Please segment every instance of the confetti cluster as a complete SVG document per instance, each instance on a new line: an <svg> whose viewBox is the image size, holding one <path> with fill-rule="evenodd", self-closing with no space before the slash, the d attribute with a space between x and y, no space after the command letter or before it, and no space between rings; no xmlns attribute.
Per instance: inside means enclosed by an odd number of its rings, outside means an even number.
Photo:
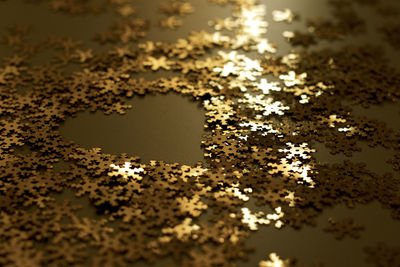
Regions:
<svg viewBox="0 0 400 267"><path fill-rule="evenodd" d="M256 0L212 0L209 5L224 5L233 9L230 16L209 21L210 28L184 36L171 43L142 40L150 25L137 11L134 4L127 0L110 0L100 5L90 1L30 0L54 11L76 15L114 10L117 17L108 30L93 37L98 43L108 45L100 52L85 48L82 41L69 38L51 37L35 44L29 40L30 26L16 25L9 27L1 42L12 50L12 56L4 58L0 67L0 199L0 266L125 266L140 261L155 262L170 255L177 266L235 266L238 261L245 261L253 248L246 244L247 238L265 224L275 228L315 225L316 219L325 208L343 204L351 207L376 201L391 211L393 219L400 219L399 169L400 147L400 133L379 120L353 115L352 105L368 106L386 103L398 103L400 96L400 73L389 65L380 47L369 45L350 45L334 50L291 52L283 56L273 55L279 48L265 37L269 26L266 20L267 7ZM163 94L175 92L200 103L206 112L205 133L201 143L205 160L193 166L158 161L142 162L138 156L105 154L100 148L85 149L81 145L64 139L59 132L60 124L86 110L123 114L132 107L125 103L133 97L154 93ZM307 46L322 40L334 40L364 32L364 22L346 4L348 0L331 1L335 20L310 20L311 33L285 33L290 42ZM319 162L314 156L316 142L326 145L331 153L349 156L360 149L360 143L397 150L395 157L389 160L397 174L375 174L366 165L348 160L333 164ZM182 24L182 18L194 12L194 7L186 0L170 0L159 6L164 17L158 22L161 28L174 29ZM339 239L345 235L358 236L362 227L349 218L338 222L331 220L325 231L332 231ZM81 207L58 197L69 192L88 199L99 215L92 219L80 213ZM383 245L368 249L369 260L390 267L397 258L382 260L392 250ZM258 266L302 266L294 260L283 260L274 252ZM288 23L299 17L287 9L273 11L274 21ZM382 32L389 43L398 47L397 36L387 32L399 30L397 26L383 28ZM169 71L168 77L145 80L139 75L160 70ZM43 64L32 64L34 57L50 50L53 58ZM66 162L69 168L59 171L53 169L60 162ZM359 1L355 4L373 4L378 1ZM71 66L78 67L75 72L66 71ZM386 13L384 6L379 6L380 13Z"/></svg>

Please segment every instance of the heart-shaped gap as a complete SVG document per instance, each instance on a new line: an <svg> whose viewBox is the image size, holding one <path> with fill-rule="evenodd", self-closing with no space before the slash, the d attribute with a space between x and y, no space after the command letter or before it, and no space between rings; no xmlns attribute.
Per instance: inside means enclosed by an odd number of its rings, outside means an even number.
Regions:
<svg viewBox="0 0 400 267"><path fill-rule="evenodd" d="M200 147L201 137L204 131L204 110L195 102L186 97L176 94L170 93L163 95L150 95L143 97L134 97L126 103L132 105L132 109L127 110L126 114L122 115L117 114L107 115L99 111L94 113L88 111L80 113L74 118L69 119L60 127L60 131L66 140L71 140L86 148L101 147L103 152L113 154L126 153L132 156L140 156L144 164L152 160L162 160L169 163L177 162L183 164L193 165L199 161L203 161L203 152Z"/></svg>

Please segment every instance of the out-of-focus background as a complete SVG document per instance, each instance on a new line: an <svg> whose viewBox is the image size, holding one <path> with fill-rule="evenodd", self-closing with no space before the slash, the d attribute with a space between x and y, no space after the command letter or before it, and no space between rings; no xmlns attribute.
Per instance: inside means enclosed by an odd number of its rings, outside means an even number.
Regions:
<svg viewBox="0 0 400 267"><path fill-rule="evenodd" d="M181 95L170 93L165 95L147 95L143 97L135 97L127 102L134 107L124 115L83 112L76 117L68 119L60 129L65 139L73 141L86 148L101 147L105 153L127 153L133 156L137 155L146 163L152 160L161 160L191 165L203 160L203 152L200 146L201 137L204 132L204 111L199 104ZM253 233L248 243L257 249L251 254L248 262L240 263L240 266L257 266L260 261L267 258L269 253L275 252L283 258L294 257L303 263L321 262L326 266L370 266L365 261L364 247L382 241L389 245L400 246L400 222L392 219L388 210L383 210L377 202L364 206L357 206L352 209L340 206L325 210L318 220L317 227L306 226L299 230L289 228L277 229L271 226L261 226L259 230ZM70 15L52 11L42 4L34 4L20 0L0 1L0 31L4 33L9 25L24 24L32 25L30 36L32 42L39 42L49 36L65 36L84 41L84 47L99 51L113 45L100 45L93 40L96 33L106 31L114 15L110 10L96 14ZM267 6L266 20L269 24L268 32L264 35L277 46L277 55L284 55L293 50L301 51L303 47L292 47L281 34L285 31L308 31L305 22L307 18L324 17L332 17L331 8L326 0L264 0L259 2ZM212 30L208 20L230 16L232 11L230 6L211 5L207 0L191 0L195 12L183 17L183 25L175 29L161 29L157 23L162 16L158 7L162 1L156 0L135 0L136 11L141 17L150 20L150 28L143 40L175 42L179 37L186 37L191 31ZM396 68L400 68L400 51L390 46L376 29L378 24L387 18L378 15L368 6L359 5L356 9L358 15L367 21L367 33L340 41L323 41L307 49L316 51L325 48L338 48L350 43L358 44L363 43L378 44L382 46L391 65ZM322 228L327 225L328 217L341 218L351 216L358 222L365 225L365 230L359 239L336 240L333 236L324 232ZM384 161L394 153L387 149L363 147L363 151L355 153L349 160L356 162L365 162L370 169L380 174L391 171L391 167ZM383 121L395 129L400 130L400 106L393 104L365 108L354 105L354 113ZM331 163L340 162L347 157L339 155L331 155L322 144L314 144L317 159ZM290 23L276 22L272 19L272 10L291 9L300 18ZM60 198L71 199L73 203L83 204L85 216L98 216L85 198L77 198L72 194L64 193ZM139 74L146 80L171 76L174 71L159 71L151 74ZM38 54L34 59L34 64L43 64L49 60L50 56L47 52ZM4 45L0 45L0 59L9 56L10 50ZM170 259L155 264L154 266L165 266ZM69 168L67 164L59 163L57 169ZM400 1L389 1L391 5L396 5L400 8ZM133 266L141 266L147 264L139 263ZM30 88L21 90L21 94ZM73 65L69 71L74 71Z"/></svg>

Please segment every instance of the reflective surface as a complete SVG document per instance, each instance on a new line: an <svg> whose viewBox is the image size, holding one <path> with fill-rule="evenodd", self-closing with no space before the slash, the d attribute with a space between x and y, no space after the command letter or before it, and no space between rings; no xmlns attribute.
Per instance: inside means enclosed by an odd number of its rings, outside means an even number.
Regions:
<svg viewBox="0 0 400 267"><path fill-rule="evenodd" d="M86 107L57 121L64 142L75 141L74 151L62 151L54 169L73 185L62 193L53 193L56 199L67 199L84 205L73 225L86 229L84 225L114 234L109 250L116 249L115 255L127 255L118 250L118 243L130 242L118 236L132 235L133 246L146 251L128 252L154 259L159 266L165 266L165 259L157 259L154 255L166 253L168 263L175 252L188 255L177 264L207 266L201 259L223 258L221 265L235 262L239 266L271 266L272 262L288 267L293 257L303 264L321 263L325 266L366 266L364 248L382 241L392 248L400 245L397 234L400 224L389 215L393 210L382 208L378 193L373 201L361 193L352 198L345 189L369 173L361 167L343 164L344 158L354 163L365 162L366 168L380 175L391 171L398 182L398 175L386 161L396 153L395 145L388 141L373 148L368 147L380 137L372 131L386 128L378 123L360 123L362 115L385 122L394 130L400 130L398 99L393 95L378 91L379 84L360 84L364 78L376 82L375 75L382 69L358 70L362 77L357 77L358 63L351 65L341 86L351 85L347 95L315 74L315 69L321 68L321 77L336 66L335 60L313 69L306 62L318 61L319 55L289 53L292 49L302 51L285 40L283 31L306 32L305 19L319 17L336 19L326 1L262 1L259 6L251 1L221 6L202 1L191 1L195 12L180 17L183 26L172 29L158 27L159 20L166 17L158 11L159 1L138 1L133 3L139 16L150 20L149 33L138 44L134 41L102 45L92 39L98 32L106 32L115 14L111 9L100 14L68 15L50 12L45 6L28 5L22 1L8 1L0 3L2 26L20 22L36 25L31 39L36 42L51 34L67 36L86 42L81 50L92 49L97 61L106 61L104 69L93 68L90 74L83 69L92 66L78 55L63 68L64 73L74 73L99 91L113 94L113 86L126 78L111 75L111 84L99 84L108 78L105 70L111 62L118 71L121 64L100 57L98 51L122 57L133 79L144 78L148 83L127 84L123 89L131 109L125 111L121 106L100 108L93 115ZM338 50L346 44L378 43L393 67L399 66L399 50L394 49L374 28L383 19L367 6L356 5L357 14L364 18L368 28L365 34L351 34L342 40L320 40L317 45L311 45L308 51L319 51L327 47ZM153 52L146 40L173 42L203 29L217 33L223 27L222 35L212 35L218 46L199 54L183 41L174 52ZM338 240L322 229L329 225L328 218L344 219L350 216L365 227L358 240L350 237ZM290 23L274 21L272 10L285 10L287 7L301 18ZM86 263L107 254L105 243L97 244L96 234L84 236L101 252L89 251ZM246 250L242 242L256 248L246 262L220 250L228 243L227 249L239 255ZM136 239L155 220L158 228L152 239ZM51 60L51 51L33 56L33 64L44 64ZM333 195L322 197L322 204L311 198L323 190ZM369 96L364 95L376 89L369 108L361 107ZM285 64L267 61L270 55L284 57ZM397 82L387 72L388 82L382 81L384 89ZM334 197L335 190L329 191L329 180L332 173L332 182L341 193ZM339 54L331 56L346 68L347 61ZM322 112L307 110L307 103L315 104ZM192 42L205 42L207 35L192 38ZM24 87L17 92L29 97L30 88ZM182 75L185 83L179 86L173 78ZM235 22L210 19L232 16ZM3 46L0 56L8 56L11 50ZM216 221L205 223L212 215L211 206L216 214ZM115 203L125 203L127 191L131 192L129 205ZM178 93L157 94L167 88ZM362 151L353 151L353 141L361 147ZM372 175L367 181L380 181L381 177ZM109 220L104 226L94 227L103 219ZM35 150L35 141L29 141L29 149ZM301 211L304 206L304 214L289 213L295 209ZM375 61L367 50L368 64ZM52 109L43 101L36 106ZM155 94L144 93L140 90L155 90ZM111 97L104 103L121 101ZM100 183L89 183L91 175ZM89 186L99 186L99 190L90 191ZM331 99L333 103L324 103L321 98ZM177 192L174 196L158 192ZM35 118L26 116L34 126ZM79 95L80 83L73 95ZM319 140L318 135L333 138ZM206 243L208 250L198 249ZM136 52L137 46L147 52ZM326 170L321 161L330 164ZM136 58L125 53L138 53ZM358 96L353 92L363 87ZM23 153L6 150L7 154ZM53 96L63 95L60 89ZM368 188L361 192L374 193ZM137 265L147 264L138 259ZM313 133L310 129L317 129L320 133ZM378 187L380 183L366 183ZM297 222L302 229L294 229ZM116 157L125 152L128 156ZM93 93L89 102L97 96ZM306 121L298 129L301 120ZM374 101L386 97L385 101Z"/></svg>

